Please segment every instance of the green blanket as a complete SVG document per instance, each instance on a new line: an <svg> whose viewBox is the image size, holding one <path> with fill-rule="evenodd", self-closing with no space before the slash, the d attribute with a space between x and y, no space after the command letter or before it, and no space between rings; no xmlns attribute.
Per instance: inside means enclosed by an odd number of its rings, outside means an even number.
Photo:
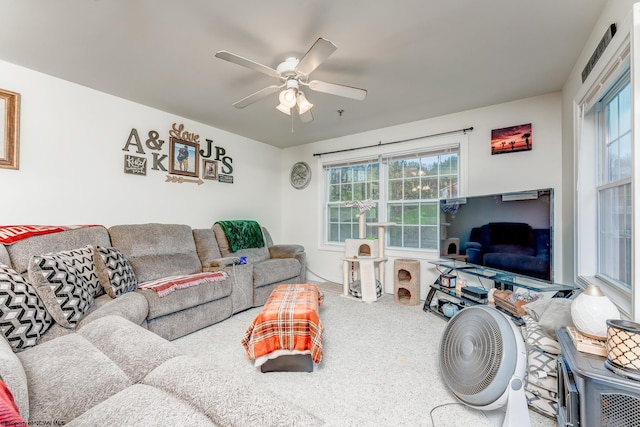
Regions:
<svg viewBox="0 0 640 427"><path fill-rule="evenodd" d="M217 221L216 223L220 225L224 231L228 241L230 250L232 253L242 249L264 247L264 241L260 225L256 221L250 220L228 220L226 221Z"/></svg>

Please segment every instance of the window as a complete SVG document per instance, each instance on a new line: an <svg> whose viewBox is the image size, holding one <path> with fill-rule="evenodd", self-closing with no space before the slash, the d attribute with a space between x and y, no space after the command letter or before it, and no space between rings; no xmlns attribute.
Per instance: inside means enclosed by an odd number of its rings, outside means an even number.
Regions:
<svg viewBox="0 0 640 427"><path fill-rule="evenodd" d="M357 200L371 200L379 204L379 190L380 164L377 160L358 164L338 165L325 167L328 178L327 216L328 220L327 227L327 241L332 242L343 242L348 238L359 238L359 227L358 208L345 206L345 202ZM378 222L378 207L366 211L365 222ZM366 232L366 237L376 237L371 226Z"/></svg>
<svg viewBox="0 0 640 427"><path fill-rule="evenodd" d="M631 194L632 161L631 152L632 143L631 122L631 86L628 72L619 81L603 98L597 105L599 131L597 135L597 153L599 168L599 181L597 186L598 222L598 265L597 274L601 279L629 290L631 286L631 271L632 217Z"/></svg>
<svg viewBox="0 0 640 427"><path fill-rule="evenodd" d="M639 176L633 169L634 153L633 110L638 89L631 83L632 77L640 72L640 66L634 66L640 55L631 55L632 23L640 14L632 13L623 23L591 73L579 90L574 101L575 121L577 125L575 136L574 155L576 160L575 234L575 280L583 287L589 284L597 284L625 315L634 318L638 313L640 298L640 287L634 285L638 279L638 269L634 269L635 259L633 247L636 241L634 237L634 199L638 200L636 183ZM633 9L640 9L636 4Z"/></svg>
<svg viewBox="0 0 640 427"><path fill-rule="evenodd" d="M458 153L436 153L432 154L423 154L418 157L389 160L387 166L387 217L389 221L398 225L390 228L388 245L392 247L429 249L438 249L438 238L439 217L438 213L440 197L454 197L458 195L457 189L458 175Z"/></svg>
<svg viewBox="0 0 640 427"><path fill-rule="evenodd" d="M359 208L345 206L345 202L360 200L372 200L376 205L365 213L365 222L392 222L398 225L388 228L387 247L432 250L437 250L439 243L439 197L458 197L459 169L459 144L443 148L398 155L392 153L350 163L333 163L325 164L326 202L326 242L331 243L343 243L346 238L359 238ZM367 227L364 237L377 237L377 227Z"/></svg>

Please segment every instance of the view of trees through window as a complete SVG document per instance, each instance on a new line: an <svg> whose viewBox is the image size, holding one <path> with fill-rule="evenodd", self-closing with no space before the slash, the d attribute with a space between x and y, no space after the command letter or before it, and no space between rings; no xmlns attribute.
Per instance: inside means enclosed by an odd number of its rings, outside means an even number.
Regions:
<svg viewBox="0 0 640 427"><path fill-rule="evenodd" d="M439 198L457 196L458 172L458 153L452 154L427 155L422 157L410 159L396 160L388 162L388 181L387 213L388 221L398 224L393 227L389 227L389 237L388 246L393 247L432 249L438 249L438 226Z"/></svg>
<svg viewBox="0 0 640 427"><path fill-rule="evenodd" d="M458 196L459 169L458 164L458 152L450 150L446 152L421 153L410 157L390 158L380 161L344 166L326 167L327 179L327 241L332 242L344 242L345 238L358 238L358 208L345 206L345 202L356 200L373 200L377 206L365 212L365 219L367 223L383 221L397 224L389 227L387 245L391 247L423 249L438 249L438 234L439 198ZM376 237L377 227L367 227L366 237Z"/></svg>

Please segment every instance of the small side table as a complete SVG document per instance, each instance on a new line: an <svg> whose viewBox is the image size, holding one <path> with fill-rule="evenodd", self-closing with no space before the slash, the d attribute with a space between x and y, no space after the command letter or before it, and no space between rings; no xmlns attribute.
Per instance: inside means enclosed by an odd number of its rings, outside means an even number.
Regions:
<svg viewBox="0 0 640 427"><path fill-rule="evenodd" d="M632 380L615 374L606 368L604 364L605 358L596 355L580 352L576 349L567 331L563 328L556 331L557 338L561 346L562 352L557 358L558 370L558 408L557 421L559 426L599 427L604 426L640 426L640 381Z"/></svg>

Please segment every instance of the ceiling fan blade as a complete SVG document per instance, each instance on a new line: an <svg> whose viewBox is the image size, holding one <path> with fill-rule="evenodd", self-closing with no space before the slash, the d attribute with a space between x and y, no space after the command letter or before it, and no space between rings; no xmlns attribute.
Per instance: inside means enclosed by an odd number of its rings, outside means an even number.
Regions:
<svg viewBox="0 0 640 427"><path fill-rule="evenodd" d="M295 70L305 75L309 75L313 71L327 58L334 52L337 48L332 42L323 38L319 38L299 62Z"/></svg>
<svg viewBox="0 0 640 427"><path fill-rule="evenodd" d="M313 121L314 118L311 112L311 110L308 111L300 115L299 116L300 119L302 123L308 123L312 121Z"/></svg>
<svg viewBox="0 0 640 427"><path fill-rule="evenodd" d="M245 107L267 96L276 92L285 85L271 85L252 94L234 103L233 106L240 109Z"/></svg>
<svg viewBox="0 0 640 427"><path fill-rule="evenodd" d="M215 55L216 57L236 64L244 67L249 68L267 75L280 79L283 77L274 69L269 67L251 60L232 53L224 50L216 53Z"/></svg>
<svg viewBox="0 0 640 427"><path fill-rule="evenodd" d="M358 88L315 80L308 83L309 89L316 91L335 95L350 98L361 101L365 99L367 94L367 90Z"/></svg>

